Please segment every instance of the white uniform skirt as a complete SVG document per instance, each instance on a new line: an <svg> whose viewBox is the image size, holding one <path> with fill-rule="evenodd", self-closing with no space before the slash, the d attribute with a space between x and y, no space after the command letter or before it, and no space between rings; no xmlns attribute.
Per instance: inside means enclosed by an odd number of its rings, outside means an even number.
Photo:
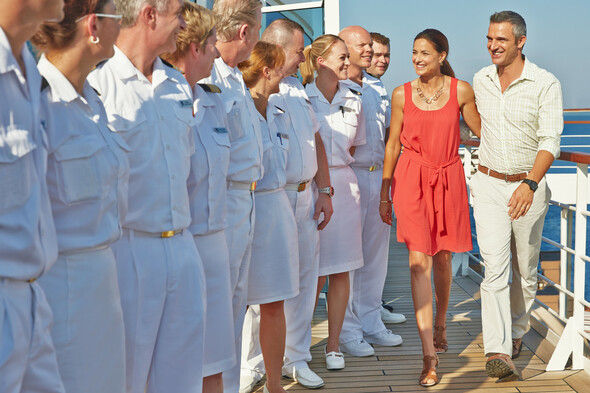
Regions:
<svg viewBox="0 0 590 393"><path fill-rule="evenodd" d="M334 195L332 199L333 214L329 223L320 233L320 259L319 276L323 276L355 270L363 266L361 218L360 205L360 192L355 174L349 166L329 168L331 184L334 188Z"/></svg>
<svg viewBox="0 0 590 393"><path fill-rule="evenodd" d="M121 393L125 392L125 350L123 315L121 306L115 258L109 246L96 250L60 255L54 266L38 281L45 292L54 317L54 325L51 332L57 355L59 371L67 392Z"/></svg>
<svg viewBox="0 0 590 393"><path fill-rule="evenodd" d="M222 230L207 234L194 236L195 244L203 262L206 282L206 318L203 361L203 377L210 376L228 370L236 363L236 359L232 305L232 294L230 288L229 255L226 240L225 231Z"/></svg>
<svg viewBox="0 0 590 393"><path fill-rule="evenodd" d="M248 304L264 304L291 298L297 295L299 291L299 262L297 228L292 208L284 189L255 192L255 199L256 204L254 233L248 283Z"/></svg>

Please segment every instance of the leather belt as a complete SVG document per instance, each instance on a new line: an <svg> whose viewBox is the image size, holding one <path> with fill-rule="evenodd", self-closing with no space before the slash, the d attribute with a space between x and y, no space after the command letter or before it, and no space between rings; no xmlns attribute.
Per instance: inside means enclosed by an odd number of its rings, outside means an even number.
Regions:
<svg viewBox="0 0 590 393"><path fill-rule="evenodd" d="M368 167L358 166L354 166L352 167L356 169L365 170L371 172L375 171L382 168L384 166L381 164L375 164L375 165Z"/></svg>
<svg viewBox="0 0 590 393"><path fill-rule="evenodd" d="M487 175L497 179L504 180L507 182L516 182L524 180L527 175L526 171L525 173L514 174L510 175L497 172L482 165L478 163L478 170L483 173Z"/></svg>
<svg viewBox="0 0 590 393"><path fill-rule="evenodd" d="M245 182L233 181L227 180L228 188L243 190L255 191L257 182Z"/></svg>
<svg viewBox="0 0 590 393"><path fill-rule="evenodd" d="M309 180L304 182L293 184L286 184L284 188L288 191L295 191L300 192L305 191L308 187L311 181Z"/></svg>

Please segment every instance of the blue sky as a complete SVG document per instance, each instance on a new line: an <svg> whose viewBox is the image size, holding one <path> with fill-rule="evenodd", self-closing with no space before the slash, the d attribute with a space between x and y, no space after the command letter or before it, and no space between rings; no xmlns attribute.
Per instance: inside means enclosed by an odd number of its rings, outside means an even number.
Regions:
<svg viewBox="0 0 590 393"><path fill-rule="evenodd" d="M491 64L486 45L486 37L490 15L496 11L509 10L515 11L523 16L527 24L527 42L523 53L535 64L552 72L561 81L564 98L564 108L590 108L590 0L498 0L492 1L470 0L340 0L340 27L359 24L370 31L378 31L391 39L391 65L383 79L388 91L399 85L416 77L411 62L411 52L414 36L425 28L437 28L449 38L450 48L449 60L458 78L472 83L473 74L486 65Z"/></svg>

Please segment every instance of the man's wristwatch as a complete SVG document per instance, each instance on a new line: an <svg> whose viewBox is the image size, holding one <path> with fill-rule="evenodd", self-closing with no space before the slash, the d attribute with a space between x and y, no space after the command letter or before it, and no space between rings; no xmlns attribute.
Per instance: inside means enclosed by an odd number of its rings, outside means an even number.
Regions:
<svg viewBox="0 0 590 393"><path fill-rule="evenodd" d="M334 188L331 186L327 186L329 187L319 188L318 191L320 193L327 194L330 198L333 197L334 193Z"/></svg>
<svg viewBox="0 0 590 393"><path fill-rule="evenodd" d="M538 183L533 180L529 179L525 179L521 182L527 184L534 193L536 191L538 187Z"/></svg>

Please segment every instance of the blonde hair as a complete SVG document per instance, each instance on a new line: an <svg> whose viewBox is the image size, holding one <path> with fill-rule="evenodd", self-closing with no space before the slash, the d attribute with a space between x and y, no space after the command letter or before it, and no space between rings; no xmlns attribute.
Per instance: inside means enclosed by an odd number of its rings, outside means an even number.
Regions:
<svg viewBox="0 0 590 393"><path fill-rule="evenodd" d="M312 44L306 47L304 51L305 61L304 63L300 64L299 69L303 80L303 84L305 85L314 81L315 73L318 69L317 60L320 56L324 57L329 55L334 44L339 41L345 43L340 37L330 34L325 34L315 39Z"/></svg>
<svg viewBox="0 0 590 393"><path fill-rule="evenodd" d="M206 40L211 36L216 22L216 18L212 11L206 8L187 0L184 1L182 14L187 26L179 32L177 38L176 52L163 54L162 58L167 61L173 63L184 57L187 53L192 42L197 43L200 48L204 48Z"/></svg>
<svg viewBox="0 0 590 393"><path fill-rule="evenodd" d="M285 54L280 46L264 41L258 41L255 46L248 60L245 61L238 64L238 67L242 73L245 84L249 88L255 85L260 78L262 74L264 67L268 67L270 69L276 69L282 67L285 62Z"/></svg>
<svg viewBox="0 0 590 393"><path fill-rule="evenodd" d="M250 27L255 27L257 20L257 11L262 8L261 0L216 0L212 8L218 20L217 29L217 35L219 40L223 42L229 42L236 34L242 25L246 24Z"/></svg>

